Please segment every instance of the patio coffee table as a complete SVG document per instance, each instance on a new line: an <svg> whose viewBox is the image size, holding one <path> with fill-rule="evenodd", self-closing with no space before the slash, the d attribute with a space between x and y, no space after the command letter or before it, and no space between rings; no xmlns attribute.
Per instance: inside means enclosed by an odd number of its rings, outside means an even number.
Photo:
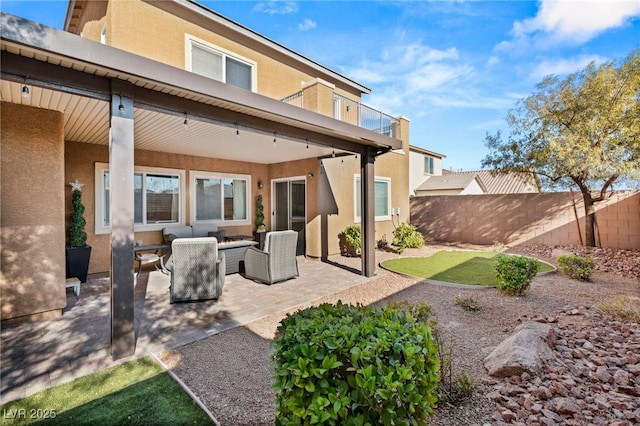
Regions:
<svg viewBox="0 0 640 426"><path fill-rule="evenodd" d="M237 241L234 241L218 243L218 250L225 253L225 266L226 270L225 275L242 272L244 272L244 255L246 250L250 247L257 245L258 243L254 241L241 240Z"/></svg>

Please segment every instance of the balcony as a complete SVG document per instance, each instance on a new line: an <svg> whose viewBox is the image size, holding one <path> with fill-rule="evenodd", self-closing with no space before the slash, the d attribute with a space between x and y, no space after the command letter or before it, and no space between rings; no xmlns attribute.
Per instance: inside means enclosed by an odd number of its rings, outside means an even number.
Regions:
<svg viewBox="0 0 640 426"><path fill-rule="evenodd" d="M336 93L333 93L333 118L382 134L392 137L398 137L398 119L382 112ZM301 91L282 99L283 102L303 108L305 108L304 101L304 91Z"/></svg>

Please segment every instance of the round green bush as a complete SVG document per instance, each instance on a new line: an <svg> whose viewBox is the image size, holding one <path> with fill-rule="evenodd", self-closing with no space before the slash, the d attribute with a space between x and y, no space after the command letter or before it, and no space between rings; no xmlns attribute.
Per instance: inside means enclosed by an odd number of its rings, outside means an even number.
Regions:
<svg viewBox="0 0 640 426"><path fill-rule="evenodd" d="M499 254L496 259L494 267L498 283L498 289L505 293L521 296L528 289L533 278L537 274L539 266L536 260L528 257Z"/></svg>
<svg viewBox="0 0 640 426"><path fill-rule="evenodd" d="M418 232L416 227L409 224L401 223L393 232L393 239L392 244L397 247L397 253L402 254L406 248L416 248L424 246L424 238L420 232Z"/></svg>
<svg viewBox="0 0 640 426"><path fill-rule="evenodd" d="M583 257L575 255L562 255L557 258L558 265L562 272L571 278L583 281L588 281L590 276L596 265L595 259L588 257Z"/></svg>
<svg viewBox="0 0 640 426"><path fill-rule="evenodd" d="M274 387L276 391L276 425L303 425L320 423L330 425L363 425L370 424L425 425L436 404L439 366L438 351L428 325L414 318L408 310L390 306L378 308L346 305L339 303L335 305L326 304L296 312L283 319L278 329L278 335L274 340Z"/></svg>

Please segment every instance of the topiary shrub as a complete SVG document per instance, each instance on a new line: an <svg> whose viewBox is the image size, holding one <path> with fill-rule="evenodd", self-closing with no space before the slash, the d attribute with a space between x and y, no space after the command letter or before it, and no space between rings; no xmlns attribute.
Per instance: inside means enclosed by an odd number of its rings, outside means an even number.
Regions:
<svg viewBox="0 0 640 426"><path fill-rule="evenodd" d="M575 255L562 255L557 258L558 265L562 272L571 278L583 281L588 281L590 275L593 271L596 264L595 259L588 257L583 257Z"/></svg>
<svg viewBox="0 0 640 426"><path fill-rule="evenodd" d="M361 238L361 227L358 225L349 225L345 229L339 236L341 239L341 250L343 255L352 256L357 256L361 254L361 249L362 245Z"/></svg>
<svg viewBox="0 0 640 426"><path fill-rule="evenodd" d="M432 414L437 398L438 373L439 365L437 350L429 325L416 319L405 309L394 307L378 308L346 305L339 302L335 305L326 304L296 312L283 318L274 341L274 387L276 391L276 425L324 424L331 425L426 424L426 418Z"/></svg>
<svg viewBox="0 0 640 426"><path fill-rule="evenodd" d="M256 199L256 228L257 232L261 232L265 230L265 226L264 221L265 220L263 198L261 194L259 194Z"/></svg>
<svg viewBox="0 0 640 426"><path fill-rule="evenodd" d="M397 247L397 253L402 254L406 248L416 248L424 246L424 237L418 232L416 227L409 224L401 223L393 232L393 239L392 244Z"/></svg>
<svg viewBox="0 0 640 426"><path fill-rule="evenodd" d="M85 208L82 201L82 196L81 187L85 184L80 184L77 180L71 184L72 188L72 211L70 217L70 225L68 229L68 240L66 246L68 248L83 248L87 247L87 234L85 230L86 222L83 215L84 215Z"/></svg>
<svg viewBox="0 0 640 426"><path fill-rule="evenodd" d="M499 290L505 293L520 296L530 287L531 281L538 271L539 266L536 260L523 256L514 256L498 254L494 268L496 272Z"/></svg>

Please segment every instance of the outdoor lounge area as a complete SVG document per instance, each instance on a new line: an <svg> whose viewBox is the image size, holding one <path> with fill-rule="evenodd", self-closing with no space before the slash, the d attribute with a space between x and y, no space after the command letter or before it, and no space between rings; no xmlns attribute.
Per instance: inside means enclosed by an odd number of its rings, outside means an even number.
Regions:
<svg viewBox="0 0 640 426"><path fill-rule="evenodd" d="M93 275L84 283L79 298L71 289L67 289L67 307L61 317L53 320L3 327L1 331L3 354L0 375L2 379L0 399L3 403L24 397L38 391L103 369L111 365L183 345L297 306L303 307L322 297L364 282L371 279L349 269L299 256L297 261L301 277L269 286L247 279L238 273L226 276L223 291L218 300L170 304L170 276L152 267L144 268L137 281L135 289L135 352L133 356L114 361L110 355L110 278L106 275Z"/></svg>

